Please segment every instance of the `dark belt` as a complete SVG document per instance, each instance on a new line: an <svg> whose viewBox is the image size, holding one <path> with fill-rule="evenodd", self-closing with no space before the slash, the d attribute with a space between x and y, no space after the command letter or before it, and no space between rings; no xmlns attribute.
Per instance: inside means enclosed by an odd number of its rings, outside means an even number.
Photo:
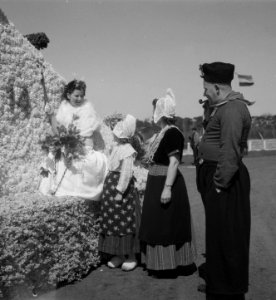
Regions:
<svg viewBox="0 0 276 300"><path fill-rule="evenodd" d="M208 160L201 158L199 158L197 164L200 166L204 164L209 165L217 165L218 161ZM242 160L240 160L239 165L242 163Z"/></svg>
<svg viewBox="0 0 276 300"><path fill-rule="evenodd" d="M208 164L212 165L210 164L214 165L218 163L217 161L208 160L201 158L199 158L198 161L198 165Z"/></svg>

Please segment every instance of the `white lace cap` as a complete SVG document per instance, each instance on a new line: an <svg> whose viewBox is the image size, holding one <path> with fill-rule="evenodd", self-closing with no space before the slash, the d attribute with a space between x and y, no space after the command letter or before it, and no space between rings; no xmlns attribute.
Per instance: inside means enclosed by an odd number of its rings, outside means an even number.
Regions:
<svg viewBox="0 0 276 300"><path fill-rule="evenodd" d="M175 101L175 97L171 89L169 88L168 88L165 96L160 98L157 100L155 108L153 117L154 123L157 123L162 117L173 118L175 115L175 109L176 105Z"/></svg>
<svg viewBox="0 0 276 300"><path fill-rule="evenodd" d="M113 130L113 133L119 138L130 138L134 135L136 128L136 118L131 115L128 114L123 120L117 123Z"/></svg>

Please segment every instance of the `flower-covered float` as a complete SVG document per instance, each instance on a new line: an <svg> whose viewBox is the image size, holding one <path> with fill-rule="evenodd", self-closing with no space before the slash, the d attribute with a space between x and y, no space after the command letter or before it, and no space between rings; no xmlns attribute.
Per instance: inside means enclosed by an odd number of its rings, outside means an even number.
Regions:
<svg viewBox="0 0 276 300"><path fill-rule="evenodd" d="M49 41L44 34L23 36L0 10L0 31L1 41L0 45L1 61L0 90L0 297L9 298L17 291L20 285L28 288L34 292L58 285L61 282L71 282L79 279L86 275L91 268L97 266L99 262L97 247L98 240L97 213L95 208L90 202L78 197L57 197L53 195L43 196L38 190L41 180L41 173L46 170L41 169L41 163L46 157L45 148L58 137L53 134L49 115L45 111L46 104L53 109L58 109L65 81L44 58L40 50L46 47ZM101 126L100 132L104 140L104 152L108 155L113 144L113 138L110 128L115 117L107 117ZM138 166L135 168L136 184L142 196L147 174L146 170ZM60 138L56 144L57 148L64 145ZM73 139L77 137L77 133L72 129L73 135ZM35 43L43 43L39 45L30 44Z"/></svg>

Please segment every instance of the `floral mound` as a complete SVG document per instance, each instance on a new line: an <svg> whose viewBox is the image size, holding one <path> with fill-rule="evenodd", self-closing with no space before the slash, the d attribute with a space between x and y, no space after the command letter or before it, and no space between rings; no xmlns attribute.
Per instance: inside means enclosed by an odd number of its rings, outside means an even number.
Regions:
<svg viewBox="0 0 276 300"><path fill-rule="evenodd" d="M41 52L36 49L26 38L21 35L0 10L0 33L1 41L0 45L1 61L0 86L0 294L7 296L18 285L23 283L28 286L43 289L58 282L65 281L69 282L80 278L86 274L90 268L98 263L97 240L97 224L95 215L85 201L77 198L68 198L46 197L37 193L40 180L40 165L46 155L41 149L41 143L52 130L44 110L46 102L55 110L59 105L65 81L45 60ZM107 153L110 149L113 142L112 134L109 128L103 124L96 145ZM44 89L42 83L44 79L47 96L45 99Z"/></svg>
<svg viewBox="0 0 276 300"><path fill-rule="evenodd" d="M52 130L45 109L46 103L55 110L59 105L65 81L45 60L41 52L36 49L8 20L0 8L0 33L1 41L0 45L1 61L0 86L0 297L9 297L19 284L41 290L47 289L61 282L70 282L80 279L99 263L99 258L97 249L98 237L97 217L94 212L98 209L92 204L78 198L62 197L46 197L37 193L40 180L40 166L46 154L41 149L41 143ZM108 125L102 123L101 129L93 136L95 150L103 150L108 156L114 143L112 132ZM137 179L136 185L139 190L142 199L147 172L141 167L135 167L135 175ZM45 81L47 99L43 85Z"/></svg>
<svg viewBox="0 0 276 300"><path fill-rule="evenodd" d="M46 85L47 93L51 102L54 107L58 106L60 97L64 84L64 79L55 72L50 64L45 61L41 53L32 46L15 28L13 24L0 24L0 33L1 37L0 50L1 55L0 108L0 183L2 195L14 194L27 191L31 193L36 191L39 183L39 165L42 159L43 154L40 149L39 140L50 130L50 126L44 111L44 95L41 83L42 74L41 76L42 66Z"/></svg>
<svg viewBox="0 0 276 300"><path fill-rule="evenodd" d="M31 195L26 193L16 197L4 197L0 203L0 219L1 223L0 240L0 295L8 298L16 288L21 284L27 285L30 289L43 290L55 285L60 282L69 282L80 279L85 274L99 263L99 258L97 250L98 240L98 227L91 203L86 202L84 203L82 199L61 197L61 198L43 196L36 194Z"/></svg>

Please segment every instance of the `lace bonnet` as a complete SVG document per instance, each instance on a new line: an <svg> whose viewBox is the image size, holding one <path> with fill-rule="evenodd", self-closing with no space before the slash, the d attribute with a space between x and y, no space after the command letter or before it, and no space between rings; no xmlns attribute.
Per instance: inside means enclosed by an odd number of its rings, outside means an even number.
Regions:
<svg viewBox="0 0 276 300"><path fill-rule="evenodd" d="M131 115L128 114L123 120L118 122L115 126L113 130L113 133L119 138L130 138L134 135L136 128L136 118Z"/></svg>
<svg viewBox="0 0 276 300"><path fill-rule="evenodd" d="M154 123L156 123L163 117L169 118L173 118L175 115L175 109L176 105L175 101L175 97L171 89L169 88L168 88L165 96L160 98L157 100L155 108L153 117Z"/></svg>

